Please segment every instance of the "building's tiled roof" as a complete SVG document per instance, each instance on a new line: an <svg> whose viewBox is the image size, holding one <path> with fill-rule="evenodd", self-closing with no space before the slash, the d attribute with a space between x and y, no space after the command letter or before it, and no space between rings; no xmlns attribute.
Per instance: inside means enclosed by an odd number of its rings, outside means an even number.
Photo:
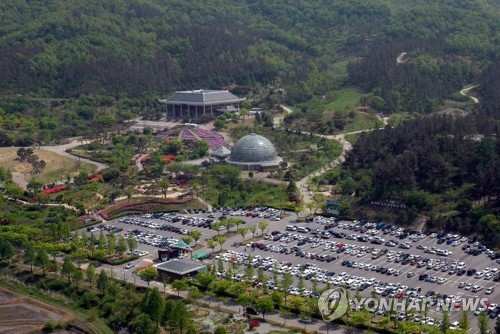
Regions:
<svg viewBox="0 0 500 334"><path fill-rule="evenodd" d="M207 267L203 263L176 259L174 259L160 264L157 267L158 270L176 274L181 275L185 275L195 271L204 270Z"/></svg>
<svg viewBox="0 0 500 334"><path fill-rule="evenodd" d="M207 90L199 89L201 90L182 91L178 91L166 99L158 100L162 103L170 104L183 103L193 105L212 105L219 104L240 102L246 99L242 98L238 98L237 96L226 90L222 91L216 90Z"/></svg>

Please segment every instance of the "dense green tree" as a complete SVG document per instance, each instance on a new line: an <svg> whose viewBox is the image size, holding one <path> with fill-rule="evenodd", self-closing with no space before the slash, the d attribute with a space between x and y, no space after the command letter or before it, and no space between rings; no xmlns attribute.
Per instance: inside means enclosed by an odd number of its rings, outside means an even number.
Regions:
<svg viewBox="0 0 500 334"><path fill-rule="evenodd" d="M261 234L264 234L264 231L269 227L269 223L265 221L262 221L258 223L258 227L261 231Z"/></svg>
<svg viewBox="0 0 500 334"><path fill-rule="evenodd" d="M141 303L141 309L143 313L148 314L153 321L158 325L159 325L162 316L164 312L164 306L165 308L164 300L157 288L148 289Z"/></svg>
<svg viewBox="0 0 500 334"><path fill-rule="evenodd" d="M123 258L123 255L127 249L127 243L126 239L122 236L120 236L118 240L117 250Z"/></svg>
<svg viewBox="0 0 500 334"><path fill-rule="evenodd" d="M71 281L72 276L75 270L77 270L73 262L69 256L65 256L63 260L63 263L61 269L61 274L66 276L68 279L69 284Z"/></svg>
<svg viewBox="0 0 500 334"><path fill-rule="evenodd" d="M487 334L489 331L489 320L487 315L485 312L481 312L479 316L478 317L478 323L479 333L482 334Z"/></svg>
<svg viewBox="0 0 500 334"><path fill-rule="evenodd" d="M168 188L170 187L170 183L168 179L163 178L158 181L158 185L161 190L162 193L165 199L167 196Z"/></svg>
<svg viewBox="0 0 500 334"><path fill-rule="evenodd" d="M24 252L24 261L25 263L30 265L30 269L32 273L33 271L33 265L37 264L36 263L36 252L34 246L30 243L26 245L26 248Z"/></svg>
<svg viewBox="0 0 500 334"><path fill-rule="evenodd" d="M131 323L134 333L141 334L157 334L159 331L157 326L153 320L146 314L142 313L136 315L132 321Z"/></svg>
<svg viewBox="0 0 500 334"><path fill-rule="evenodd" d="M180 291L184 291L188 289L189 285L189 283L187 279L183 278L184 279L177 279L173 281L171 285L173 289L177 291L178 296L180 295Z"/></svg>
<svg viewBox="0 0 500 334"><path fill-rule="evenodd" d="M100 289L102 294L104 294L104 292L107 288L109 285L109 280L108 275L107 275L105 270L103 269L101 269L100 273L97 280L97 288Z"/></svg>
<svg viewBox="0 0 500 334"><path fill-rule="evenodd" d="M90 285L91 286L92 286L95 275L95 266L93 264L89 264L86 270L86 277Z"/></svg>
<svg viewBox="0 0 500 334"><path fill-rule="evenodd" d="M265 319L265 314L274 310L274 304L273 300L269 297L261 297L263 298L258 298L255 303L255 306L258 311L262 313L263 319Z"/></svg>
<svg viewBox="0 0 500 334"><path fill-rule="evenodd" d="M193 230L188 233L188 234L195 242L197 244L202 235L202 232L198 230Z"/></svg>
<svg viewBox="0 0 500 334"><path fill-rule="evenodd" d="M127 241L128 249L131 251L135 250L137 247L137 242L134 236L133 235L129 235L129 238L128 236Z"/></svg>
<svg viewBox="0 0 500 334"><path fill-rule="evenodd" d="M290 273L286 272L283 276L282 280L279 283L280 287L283 289L285 300L285 305L287 301L287 297L289 293L289 290L293 283L293 277Z"/></svg>
<svg viewBox="0 0 500 334"><path fill-rule="evenodd" d="M467 311L463 311L459 319L460 328L466 331L468 331L470 328L470 320L469 320Z"/></svg>
<svg viewBox="0 0 500 334"><path fill-rule="evenodd" d="M446 334L449 330L450 324L449 315L448 311L443 311L442 313L442 317L441 321L440 328L441 333Z"/></svg>
<svg viewBox="0 0 500 334"><path fill-rule="evenodd" d="M158 277L158 273L155 267L149 267L139 271L138 274L140 278L147 282L149 289L150 282L156 280Z"/></svg>
<svg viewBox="0 0 500 334"><path fill-rule="evenodd" d="M79 282L83 279L84 275L83 272L79 269L74 268L76 269L72 272L71 276L77 287L79 286Z"/></svg>
<svg viewBox="0 0 500 334"><path fill-rule="evenodd" d="M37 248L36 253L35 264L41 268L42 270L43 275L45 275L45 271L47 267L48 267L50 263L50 259L48 254L45 249L41 248Z"/></svg>

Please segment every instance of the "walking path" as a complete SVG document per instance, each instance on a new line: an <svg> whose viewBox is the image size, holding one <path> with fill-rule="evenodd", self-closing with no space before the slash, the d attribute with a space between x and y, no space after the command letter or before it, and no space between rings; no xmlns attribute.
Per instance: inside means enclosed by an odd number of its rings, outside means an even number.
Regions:
<svg viewBox="0 0 500 334"><path fill-rule="evenodd" d="M91 142L87 140L86 141L79 139L74 139L66 144L51 146L41 146L40 148L47 151L53 152L59 155L75 160L81 161L90 164L97 166L97 171L108 168L108 165L88 159L79 157L71 154L66 151L86 143Z"/></svg>
<svg viewBox="0 0 500 334"><path fill-rule="evenodd" d="M274 117L273 122L274 127L279 127L283 121L286 116L287 115L282 115ZM290 114L294 111L292 109L284 105L280 105L283 110L288 114Z"/></svg>
<svg viewBox="0 0 500 334"><path fill-rule="evenodd" d="M305 329L309 332L330 333L344 333L339 324L332 323L328 323L316 320L311 324L306 324L299 322L300 317L293 315L284 317L277 311L265 315L265 321L271 324L284 328L301 330ZM232 301L222 301L213 297L206 297L195 302L204 307L223 312L243 315L244 308L240 305ZM148 287L148 283L135 274L120 272L120 269L109 265L103 265L103 268L107 271L109 276L118 279L123 279L137 286ZM166 295L178 296L188 299L188 291L175 291L169 286L157 281L150 281L149 288L156 288L160 291L165 291Z"/></svg>
<svg viewBox="0 0 500 334"><path fill-rule="evenodd" d="M24 174L17 172L12 172L12 181L20 186L23 190L27 190L27 185L28 183L26 179L25 178Z"/></svg>
<svg viewBox="0 0 500 334"><path fill-rule="evenodd" d="M334 168L334 167L343 163L345 159L346 154L352 149L351 143L346 140L345 136L353 134L358 134L364 132L372 131L377 129L369 129L334 135L330 135L314 134L316 136L321 137L332 140L336 140L340 142L342 146L342 153L338 158L326 165L320 169L306 176L300 180L296 183L299 190L301 194L302 199L305 203L313 201L313 193L309 189L307 184L310 179L321 175ZM384 124L386 126L389 118L381 118Z"/></svg>

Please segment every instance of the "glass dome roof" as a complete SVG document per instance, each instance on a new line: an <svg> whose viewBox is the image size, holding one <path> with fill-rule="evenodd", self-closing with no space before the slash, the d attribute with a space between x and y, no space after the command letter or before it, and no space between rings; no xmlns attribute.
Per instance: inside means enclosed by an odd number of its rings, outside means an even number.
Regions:
<svg viewBox="0 0 500 334"><path fill-rule="evenodd" d="M279 160L275 147L268 139L254 133L252 133L243 137L237 141L231 151L229 162L236 163L258 163L275 162Z"/></svg>

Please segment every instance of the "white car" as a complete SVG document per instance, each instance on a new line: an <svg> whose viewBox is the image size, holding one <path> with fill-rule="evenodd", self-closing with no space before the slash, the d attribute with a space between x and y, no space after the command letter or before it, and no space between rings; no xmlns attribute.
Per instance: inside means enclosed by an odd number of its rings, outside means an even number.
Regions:
<svg viewBox="0 0 500 334"><path fill-rule="evenodd" d="M447 282L447 279L445 278L438 278L437 281L438 284L443 284Z"/></svg>
<svg viewBox="0 0 500 334"><path fill-rule="evenodd" d="M131 263L127 263L124 267L124 269L129 269L134 267L137 265L133 262L129 262Z"/></svg>
<svg viewBox="0 0 500 334"><path fill-rule="evenodd" d="M480 315L481 313L485 311L485 309L483 308L477 308L474 312L473 314L476 316Z"/></svg>
<svg viewBox="0 0 500 334"><path fill-rule="evenodd" d="M479 292L482 288L482 287L478 285L474 285L471 290L473 292Z"/></svg>

